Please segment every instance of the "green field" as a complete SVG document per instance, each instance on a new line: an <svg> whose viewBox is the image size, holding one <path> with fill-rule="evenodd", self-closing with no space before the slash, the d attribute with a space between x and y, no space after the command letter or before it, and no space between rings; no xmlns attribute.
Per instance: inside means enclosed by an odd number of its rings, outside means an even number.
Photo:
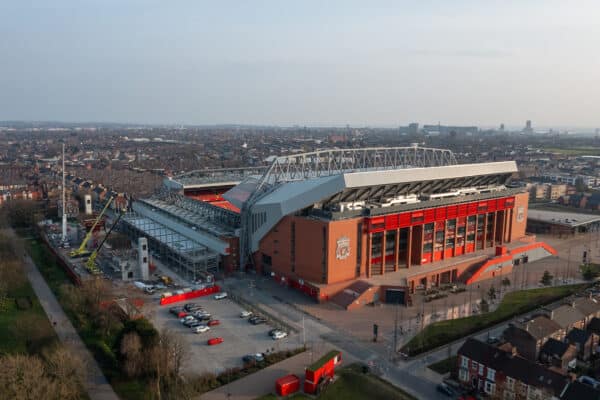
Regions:
<svg viewBox="0 0 600 400"><path fill-rule="evenodd" d="M600 155L600 149L593 147L587 147L582 147L558 148L552 147L548 147L542 148L542 151L567 155L579 156L588 155Z"/></svg>
<svg viewBox="0 0 600 400"><path fill-rule="evenodd" d="M9 286L8 293L9 298L0 313L0 353L25 353L29 352L34 353L42 346L51 344L56 341L56 337L51 325L32 288L27 280L25 283L17 287ZM17 306L16 299L29 299L24 302L30 303L32 307L25 309L21 309Z"/></svg>
<svg viewBox="0 0 600 400"><path fill-rule="evenodd" d="M567 286L550 287L520 291L507 293L498 308L493 312L480 315L457 319L437 322L429 325L421 332L414 337L402 348L402 352L406 353L412 356L435 348L497 324L518 315L531 311L540 306L545 305L583 289L587 285L571 285Z"/></svg>
<svg viewBox="0 0 600 400"><path fill-rule="evenodd" d="M55 258L45 246L45 245L36 239L26 240L26 244L29 255L37 266L39 271L44 277L48 285L56 296L60 297L60 285L67 283L71 283L68 276L56 261Z"/></svg>
<svg viewBox="0 0 600 400"><path fill-rule="evenodd" d="M415 398L404 392L376 376L369 373L363 373L359 365L351 365L337 371L337 379L327 389L316 398L320 400L336 400L340 399L349 400L361 400L365 399L374 400L385 400L390 399L407 400ZM300 393L286 398L293 399L304 399L315 398ZM274 400L278 398L274 395L270 394L262 397L256 400Z"/></svg>
<svg viewBox="0 0 600 400"><path fill-rule="evenodd" d="M53 329L19 262L13 263L20 268L15 273L15 282L8 282L7 287L8 298L0 304L0 354L7 353L36 353L43 347L55 343L57 339ZM4 248L0 253L1 259L14 259L14 254L6 252ZM18 306L17 301L22 305Z"/></svg>

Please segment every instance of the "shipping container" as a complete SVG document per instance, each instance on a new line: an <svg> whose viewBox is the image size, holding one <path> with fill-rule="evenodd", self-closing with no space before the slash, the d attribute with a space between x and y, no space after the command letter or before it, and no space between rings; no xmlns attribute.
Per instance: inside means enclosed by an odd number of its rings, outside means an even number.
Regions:
<svg viewBox="0 0 600 400"><path fill-rule="evenodd" d="M286 396L298 392L300 385L300 380L298 376L291 374L280 378L276 382L276 392L278 396Z"/></svg>

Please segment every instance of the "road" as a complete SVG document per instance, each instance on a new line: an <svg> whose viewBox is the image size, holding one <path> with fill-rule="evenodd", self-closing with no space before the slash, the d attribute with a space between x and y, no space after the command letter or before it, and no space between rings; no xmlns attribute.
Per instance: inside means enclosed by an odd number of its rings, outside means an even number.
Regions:
<svg viewBox="0 0 600 400"><path fill-rule="evenodd" d="M436 384L441 382L441 377L428 369L416 359L409 362L402 362L396 365L389 361L389 353L382 354L380 347L358 341L347 332L343 332L325 321L320 321L275 298L271 293L258 289L248 291L248 280L230 279L227 285L227 289L243 297L247 301L260 307L298 329L300 335L306 336L306 343L310 346L317 345L322 348L328 345L341 350L347 362L359 361L370 364L380 376L418 399L448 399L436 391Z"/></svg>
<svg viewBox="0 0 600 400"><path fill-rule="evenodd" d="M24 258L24 265L27 276L41 304L53 326L60 341L74 354L80 357L87 367L83 379L84 386L91 400L118 400L119 398L103 374L99 366L79 336L43 277L30 257L27 254ZM18 241L18 239L12 228L7 233Z"/></svg>
<svg viewBox="0 0 600 400"><path fill-rule="evenodd" d="M356 360L373 365L376 373L396 386L419 399L448 399L448 397L436 391L436 385L442 382L442 376L427 368L431 364L454 355L467 338L462 339L407 360L390 361L391 355L391 349L365 341L358 340L349 332L344 331L325 320L319 320L283 301L270 291L262 290L254 286L253 290L248 290L249 281L244 279L230 279L227 285L227 289L240 295L247 301L260 307L298 329L300 335L305 335L307 344L311 345L318 344L323 348L323 344L338 348L346 354L345 359L351 362ZM490 336L500 337L512 319L469 336L485 341ZM530 312L512 318L516 319L532 313Z"/></svg>

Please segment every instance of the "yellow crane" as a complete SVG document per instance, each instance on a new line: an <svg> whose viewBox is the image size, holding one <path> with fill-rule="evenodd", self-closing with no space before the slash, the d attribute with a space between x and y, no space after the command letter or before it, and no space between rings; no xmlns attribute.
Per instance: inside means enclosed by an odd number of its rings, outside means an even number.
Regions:
<svg viewBox="0 0 600 400"><path fill-rule="evenodd" d="M93 234L95 228L112 202L115 197L111 196L102 210L94 222L91 228L84 238L79 247L79 248L72 251L69 254L70 257L81 257L89 254L86 248L88 242Z"/></svg>
<svg viewBox="0 0 600 400"><path fill-rule="evenodd" d="M118 223L122 215L120 212L109 230L104 237L101 242L98 246L92 253L86 262L86 267L90 273L95 274L99 274L101 272L96 264L95 259L96 261L97 256L103 245L113 230Z"/></svg>

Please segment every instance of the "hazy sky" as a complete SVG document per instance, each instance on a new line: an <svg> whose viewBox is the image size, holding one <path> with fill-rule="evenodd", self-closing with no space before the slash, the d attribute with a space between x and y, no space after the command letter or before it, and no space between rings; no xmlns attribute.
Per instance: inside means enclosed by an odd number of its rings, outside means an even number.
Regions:
<svg viewBox="0 0 600 400"><path fill-rule="evenodd" d="M600 1L529 1L451 0L429 1L304 1L97 0L0 0L0 119L202 124L227 123L299 125L403 125L409 122L496 125L502 123L521 126L527 118L539 126L600 126Z"/></svg>

